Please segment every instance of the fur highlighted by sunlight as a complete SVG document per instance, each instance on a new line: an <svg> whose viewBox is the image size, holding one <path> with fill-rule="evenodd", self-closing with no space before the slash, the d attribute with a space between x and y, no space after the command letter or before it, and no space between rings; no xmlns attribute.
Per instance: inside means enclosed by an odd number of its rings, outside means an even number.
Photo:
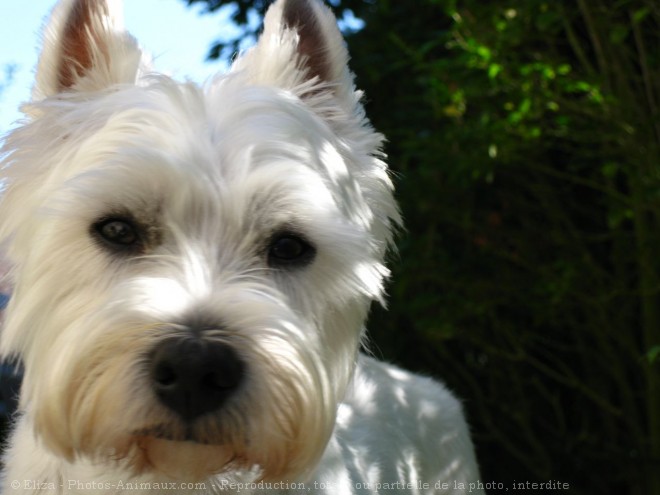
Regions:
<svg viewBox="0 0 660 495"><path fill-rule="evenodd" d="M380 493L396 487L395 493L462 493L479 476L461 405L441 384L359 355L369 304L382 301L388 271L383 262L400 219L381 148L383 139L367 121L348 64L348 54L331 11L319 0L278 0L269 8L258 44L236 60L230 71L202 86L178 82L152 71L137 42L122 29L118 0L59 0L45 30L32 101L24 105L25 123L8 135L1 153L0 241L11 266L12 293L0 337L0 355L22 362L25 370L18 415L4 456L3 493L294 493L302 482L306 493Z"/></svg>

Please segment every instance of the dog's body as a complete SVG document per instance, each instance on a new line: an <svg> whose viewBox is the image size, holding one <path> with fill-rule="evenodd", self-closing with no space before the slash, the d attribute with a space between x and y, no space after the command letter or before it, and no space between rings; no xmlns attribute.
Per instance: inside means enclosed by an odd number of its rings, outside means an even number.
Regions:
<svg viewBox="0 0 660 495"><path fill-rule="evenodd" d="M19 415L4 458L3 493L122 493L130 490L158 493L385 493L479 493L478 472L460 403L439 384L357 354L370 302L383 298L383 283L388 274L382 262L399 217L380 149L382 139L367 122L347 64L347 54L331 13L317 0L279 0L269 9L258 45L235 62L230 73L202 87L151 74L135 41L119 28L116 14L104 0L61 0L50 18L26 123L8 136L3 153L0 235L12 266L13 292L0 338L0 353L21 360L25 368Z"/></svg>

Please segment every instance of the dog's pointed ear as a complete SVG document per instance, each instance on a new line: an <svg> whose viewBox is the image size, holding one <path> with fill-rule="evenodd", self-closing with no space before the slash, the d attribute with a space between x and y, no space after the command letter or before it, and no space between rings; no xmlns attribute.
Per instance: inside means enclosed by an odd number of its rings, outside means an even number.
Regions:
<svg viewBox="0 0 660 495"><path fill-rule="evenodd" d="M117 83L134 82L140 63L141 53L134 39L121 28L121 0L60 0L53 10L43 33L43 46L37 67L36 80L33 90L33 100L39 100L62 92L76 90L98 90Z"/></svg>
<svg viewBox="0 0 660 495"><path fill-rule="evenodd" d="M277 0L269 9L264 20L264 29L253 52L248 54L245 66L256 82L276 85L282 87L291 88L314 80L321 85L325 84L336 92L340 92L344 89L352 89L352 77L348 68L348 53L342 36L337 26L337 20L329 8L320 0Z"/></svg>
<svg viewBox="0 0 660 495"><path fill-rule="evenodd" d="M318 77L321 81L334 82L342 77L348 62L348 56L341 33L338 28L336 19L329 9L318 0L281 0L282 5L281 18L282 26L294 31L298 34L297 50L300 64L306 71L308 77Z"/></svg>

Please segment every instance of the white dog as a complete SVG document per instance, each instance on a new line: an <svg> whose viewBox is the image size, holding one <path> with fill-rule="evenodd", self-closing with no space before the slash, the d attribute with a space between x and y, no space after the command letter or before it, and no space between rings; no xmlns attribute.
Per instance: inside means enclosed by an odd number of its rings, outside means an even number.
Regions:
<svg viewBox="0 0 660 495"><path fill-rule="evenodd" d="M459 402L441 385L358 354L370 303L383 299L384 258L399 218L381 149L382 137L369 126L347 65L347 54L333 15L319 0L279 0L269 9L258 45L235 61L230 72L201 87L152 73L133 37L120 29L115 3L103 0L60 0L47 26L32 99L24 108L26 123L9 135L2 151L0 237L12 266L13 290L0 340L1 355L21 360L25 369L18 416L4 458L3 493L360 493L482 493L472 446Z"/></svg>

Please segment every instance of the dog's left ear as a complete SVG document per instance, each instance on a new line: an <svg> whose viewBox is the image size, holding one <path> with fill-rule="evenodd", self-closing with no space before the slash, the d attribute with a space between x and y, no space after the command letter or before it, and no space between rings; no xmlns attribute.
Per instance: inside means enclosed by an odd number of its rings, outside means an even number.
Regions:
<svg viewBox="0 0 660 495"><path fill-rule="evenodd" d="M348 67L348 53L335 17L328 7L320 0L277 0L267 11L264 21L264 29L255 48L245 56L245 60L239 60L237 65L251 74L251 78L255 83L278 86L287 89L304 88L315 82L332 90L337 94L353 90L353 79Z"/></svg>
<svg viewBox="0 0 660 495"><path fill-rule="evenodd" d="M33 89L33 100L39 100L65 91L91 91L103 89L113 84L134 82L140 65L141 53L135 40L121 28L121 0L60 0L54 8L44 30L43 37L43 46L37 69L35 85Z"/></svg>

